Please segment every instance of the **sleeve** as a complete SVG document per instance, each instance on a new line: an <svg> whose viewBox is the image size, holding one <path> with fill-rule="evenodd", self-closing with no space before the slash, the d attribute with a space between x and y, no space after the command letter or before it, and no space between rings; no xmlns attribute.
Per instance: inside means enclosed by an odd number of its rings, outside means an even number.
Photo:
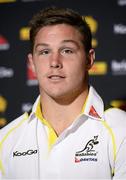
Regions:
<svg viewBox="0 0 126 180"><path fill-rule="evenodd" d="M118 149L115 163L115 168L114 173L113 180L126 179L126 136L120 145Z"/></svg>
<svg viewBox="0 0 126 180"><path fill-rule="evenodd" d="M0 169L0 180L4 179L2 177L2 173Z"/></svg>
<svg viewBox="0 0 126 180"><path fill-rule="evenodd" d="M1 136L0 138L0 180L3 179L3 168L1 159L2 159L1 151L2 145L1 140ZM0 130L0 132L1 132L1 131Z"/></svg>

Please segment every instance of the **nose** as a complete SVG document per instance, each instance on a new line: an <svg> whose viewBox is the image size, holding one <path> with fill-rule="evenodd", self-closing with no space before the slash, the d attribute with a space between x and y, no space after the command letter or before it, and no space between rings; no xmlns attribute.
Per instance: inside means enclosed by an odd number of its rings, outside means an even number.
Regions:
<svg viewBox="0 0 126 180"><path fill-rule="evenodd" d="M61 69L63 65L62 64L61 58L59 53L53 53L51 57L50 63L50 67L53 68Z"/></svg>

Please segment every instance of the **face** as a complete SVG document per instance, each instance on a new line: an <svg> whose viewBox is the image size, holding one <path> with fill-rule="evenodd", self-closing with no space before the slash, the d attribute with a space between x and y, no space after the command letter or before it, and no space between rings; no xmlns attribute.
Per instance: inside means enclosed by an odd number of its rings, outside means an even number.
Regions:
<svg viewBox="0 0 126 180"><path fill-rule="evenodd" d="M58 24L60 25L46 26L40 29L35 38L33 53L28 55L29 61L32 69L36 75L39 83L40 93L42 97L47 97L52 98L56 100L64 100L68 101L75 98L87 88L88 84L87 79L87 74L93 63L94 53L93 49L90 50L88 56L86 53L83 46L82 41L82 35L78 31L78 30L71 26L63 24Z"/></svg>

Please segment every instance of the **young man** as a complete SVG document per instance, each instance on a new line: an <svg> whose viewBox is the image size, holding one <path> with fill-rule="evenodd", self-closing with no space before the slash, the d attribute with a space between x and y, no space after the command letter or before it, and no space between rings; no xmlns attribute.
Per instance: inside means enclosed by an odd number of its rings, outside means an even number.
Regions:
<svg viewBox="0 0 126 180"><path fill-rule="evenodd" d="M126 113L118 109L112 108L105 112L102 100L93 87L89 85L88 78L88 70L92 67L95 56L95 53L91 45L91 33L89 27L79 14L69 9L51 7L43 10L33 17L30 23L31 28L30 33L31 48L32 50L28 57L31 66L39 82L40 95L36 101L31 112L24 114L9 124L1 130L0 160L1 177L15 179L21 178L30 179L94 179L126 179Z"/></svg>

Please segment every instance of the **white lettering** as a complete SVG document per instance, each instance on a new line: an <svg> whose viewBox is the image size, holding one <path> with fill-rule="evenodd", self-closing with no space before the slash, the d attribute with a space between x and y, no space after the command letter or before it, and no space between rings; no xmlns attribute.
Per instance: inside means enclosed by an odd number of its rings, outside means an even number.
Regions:
<svg viewBox="0 0 126 180"><path fill-rule="evenodd" d="M118 0L118 5L123 6L125 6L126 4L126 0Z"/></svg>
<svg viewBox="0 0 126 180"><path fill-rule="evenodd" d="M123 60L119 62L116 60L112 60L111 65L112 72L115 74L126 74L126 59L123 59Z"/></svg>
<svg viewBox="0 0 126 180"><path fill-rule="evenodd" d="M13 77L14 73L13 69L4 67L0 67L0 78L9 78Z"/></svg>
<svg viewBox="0 0 126 180"><path fill-rule="evenodd" d="M38 80L34 79L36 80L27 80L27 85L30 86L34 86L38 85Z"/></svg>
<svg viewBox="0 0 126 180"><path fill-rule="evenodd" d="M32 104L30 103L23 103L22 106L22 110L23 112L27 112L32 108Z"/></svg>
<svg viewBox="0 0 126 180"><path fill-rule="evenodd" d="M120 24L115 24L114 27L114 33L117 34L126 34L126 25Z"/></svg>
<svg viewBox="0 0 126 180"><path fill-rule="evenodd" d="M0 44L0 50L7 50L11 47L10 46L9 44Z"/></svg>

